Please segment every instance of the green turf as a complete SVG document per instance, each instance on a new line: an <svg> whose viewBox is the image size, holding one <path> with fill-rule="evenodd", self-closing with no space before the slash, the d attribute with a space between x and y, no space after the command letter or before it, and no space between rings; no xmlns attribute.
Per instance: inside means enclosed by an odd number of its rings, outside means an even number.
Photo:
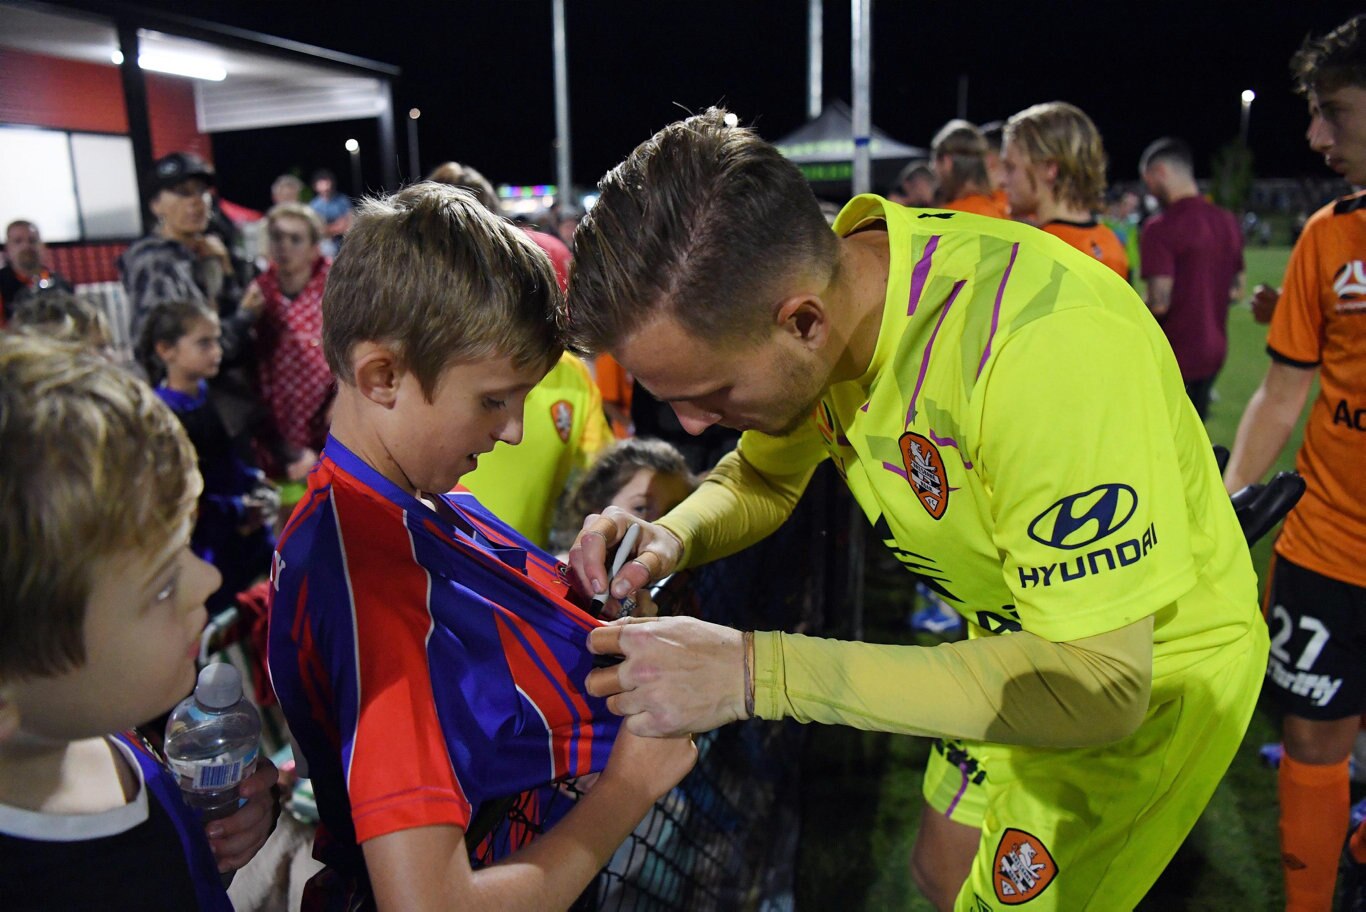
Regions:
<svg viewBox="0 0 1366 912"><path fill-rule="evenodd" d="M932 908L911 885L907 864L922 804L920 785L928 746L923 740L814 725L803 765L803 832L799 850L796 901L798 910L926 912ZM1275 718L1259 708L1227 777L1182 849L1140 908L1146 910L1197 910L1244 912L1282 908L1284 901L1277 858L1275 774L1261 763L1257 748L1278 738ZM1266 371L1265 328L1255 324L1245 306L1231 312L1229 354L1207 425L1212 441L1232 446L1241 411ZM880 642L914 642L904 626L908 595L904 570L879 550L870 552L867 569L867 637ZM1290 248L1274 247L1247 250L1248 289L1261 282L1279 285ZM1291 468L1300 437L1297 430L1276 468ZM1254 561L1261 575L1269 553L1269 540L1254 548Z"/></svg>

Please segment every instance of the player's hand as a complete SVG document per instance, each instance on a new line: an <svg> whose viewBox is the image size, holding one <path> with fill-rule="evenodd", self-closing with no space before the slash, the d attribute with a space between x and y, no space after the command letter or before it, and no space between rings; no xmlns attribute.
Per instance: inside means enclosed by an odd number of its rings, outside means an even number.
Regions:
<svg viewBox="0 0 1366 912"><path fill-rule="evenodd" d="M1259 284L1254 291L1249 302L1255 321L1262 324L1270 323L1278 302L1280 293L1278 289L1265 284Z"/></svg>
<svg viewBox="0 0 1366 912"><path fill-rule="evenodd" d="M741 631L687 617L624 619L590 631L588 649L595 654L624 656L623 662L591 671L585 685L592 696L606 697L609 710L626 718L625 727L635 734L660 737L708 731L735 720L747 718L745 703L744 645Z"/></svg>
<svg viewBox="0 0 1366 912"><path fill-rule="evenodd" d="M683 554L683 544L670 532L658 525L646 522L618 507L609 507L601 514L592 514L587 517L569 552L568 561L571 582L580 591L590 596L610 592L611 597L621 600L638 590L669 575L675 569ZM631 524L641 526L641 532L634 558L627 562L614 580L607 579L607 560L610 549L620 541Z"/></svg>
<svg viewBox="0 0 1366 912"><path fill-rule="evenodd" d="M624 725L619 731L606 767L595 784L599 788L624 788L636 791L651 804L666 795L694 766L698 751L689 735L667 738L647 738L636 735Z"/></svg>
<svg viewBox="0 0 1366 912"><path fill-rule="evenodd" d="M277 789L278 771L269 759L263 756L258 758L254 774L241 783L240 797L246 799L246 803L230 816L210 822L205 828L220 873L238 870L246 865L267 840L275 828L280 811L279 793Z"/></svg>

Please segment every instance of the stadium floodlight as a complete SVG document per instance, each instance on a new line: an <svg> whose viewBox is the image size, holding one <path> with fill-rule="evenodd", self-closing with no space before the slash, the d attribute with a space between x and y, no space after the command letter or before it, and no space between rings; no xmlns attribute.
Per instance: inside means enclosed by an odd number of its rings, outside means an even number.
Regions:
<svg viewBox="0 0 1366 912"><path fill-rule="evenodd" d="M1254 90L1250 89L1244 89L1241 94L1241 100L1244 105L1250 105L1255 100L1256 94Z"/></svg>
<svg viewBox="0 0 1366 912"><path fill-rule="evenodd" d="M421 116L421 112L418 108L414 107L409 110L408 114L410 119L415 121Z"/></svg>
<svg viewBox="0 0 1366 912"><path fill-rule="evenodd" d="M355 153L359 151L359 144L357 140L353 138L350 138L345 141L345 147L348 152Z"/></svg>

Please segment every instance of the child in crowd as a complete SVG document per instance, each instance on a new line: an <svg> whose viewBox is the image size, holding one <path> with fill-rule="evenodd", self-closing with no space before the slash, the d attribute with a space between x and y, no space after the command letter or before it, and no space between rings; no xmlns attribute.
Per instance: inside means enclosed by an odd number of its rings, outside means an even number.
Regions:
<svg viewBox="0 0 1366 912"><path fill-rule="evenodd" d="M330 867L311 882L309 900L349 902L351 908L567 909L653 803L685 775L696 757L689 741L641 739L617 727L604 704L581 690L592 663L585 636L597 622L574 605L555 561L488 512L469 493L446 494L496 443L520 440L523 399L561 354L548 315L560 295L548 260L522 232L487 211L464 190L425 182L360 207L330 276L323 300L323 347L338 384L331 432L306 494L282 532L273 575L269 660L273 683L314 787L321 819L317 853ZM488 830L480 813L552 781L598 771L597 783L545 834L476 872L469 859ZM522 806L533 822L544 823L543 807Z"/></svg>
<svg viewBox="0 0 1366 912"><path fill-rule="evenodd" d="M32 335L38 335L83 346L95 353L108 356L112 343L112 330L104 313L94 305L65 290L46 290L22 296L9 325L12 330Z"/></svg>
<svg viewBox="0 0 1366 912"><path fill-rule="evenodd" d="M5 909L231 909L219 873L240 867L261 847L275 822L272 791L277 772L267 759L241 787L246 806L206 830L182 800L174 777L144 742L128 729L169 710L194 685L198 638L205 621L204 598L218 586L218 573L186 548L200 482L192 447L174 416L144 384L95 355L50 340L14 334L0 339L0 718L0 895Z"/></svg>
<svg viewBox="0 0 1366 912"><path fill-rule="evenodd" d="M211 617L234 603L235 595L269 572L274 543L271 528L278 505L278 493L233 443L209 394L207 381L218 373L222 355L220 324L216 313L197 301L172 301L154 305L144 318L136 354L158 393L182 421L198 455L199 469L204 481L198 516L190 544L194 553L213 564L222 575L223 584L207 601Z"/></svg>
<svg viewBox="0 0 1366 912"><path fill-rule="evenodd" d="M602 512L607 506L618 506L647 521L653 522L688 496L697 487L697 480L692 474L682 453L666 441L650 438L629 438L615 443L602 452L579 480L564 503L552 539L552 547L559 553L567 552L582 526L585 516Z"/></svg>

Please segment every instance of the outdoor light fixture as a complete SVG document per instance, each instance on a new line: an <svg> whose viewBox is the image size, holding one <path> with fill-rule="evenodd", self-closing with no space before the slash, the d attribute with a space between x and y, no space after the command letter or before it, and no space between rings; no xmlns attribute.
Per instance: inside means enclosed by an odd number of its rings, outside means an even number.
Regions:
<svg viewBox="0 0 1366 912"><path fill-rule="evenodd" d="M359 151L359 144L357 140L353 138L345 140L345 147L348 152L355 153Z"/></svg>
<svg viewBox="0 0 1366 912"><path fill-rule="evenodd" d="M418 108L415 107L410 109L408 113L410 119L416 120L420 117L421 113Z"/></svg>
<svg viewBox="0 0 1366 912"><path fill-rule="evenodd" d="M1250 105L1255 100L1256 94L1254 90L1250 89L1244 89L1241 94L1241 100L1244 105Z"/></svg>
<svg viewBox="0 0 1366 912"><path fill-rule="evenodd" d="M141 69L208 81L223 81L227 74L225 68L219 63L196 56L160 51L147 51L139 54L138 64ZM111 62L120 66L125 59L121 50L114 50L110 56Z"/></svg>

